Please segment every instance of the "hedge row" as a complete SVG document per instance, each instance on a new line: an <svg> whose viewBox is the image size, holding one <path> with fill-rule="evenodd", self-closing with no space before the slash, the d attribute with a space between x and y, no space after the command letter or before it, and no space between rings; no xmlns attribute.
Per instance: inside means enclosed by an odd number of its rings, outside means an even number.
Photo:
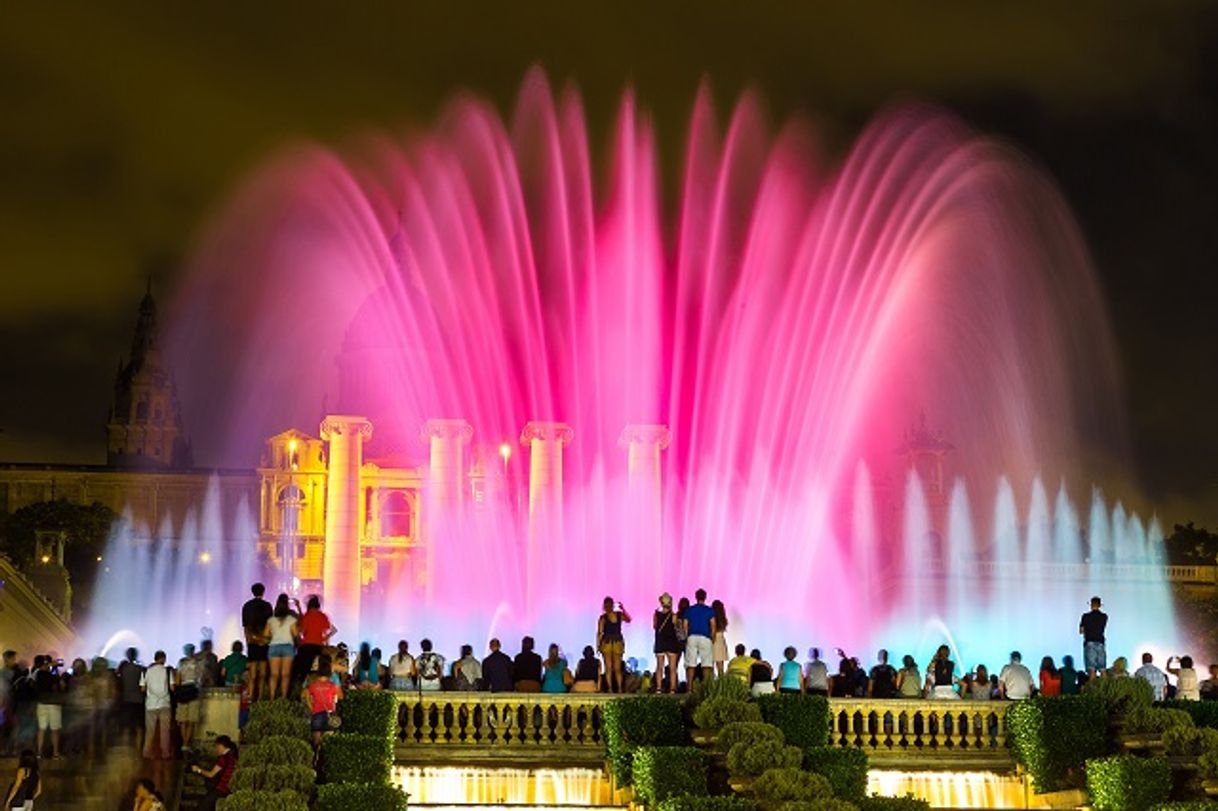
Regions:
<svg viewBox="0 0 1218 811"><path fill-rule="evenodd" d="M1143 811L1167 800L1172 787L1171 768L1165 759L1153 757L1147 758L1130 755L1121 755L1087 761L1086 769L1087 787L1093 807L1098 811Z"/></svg>
<svg viewBox="0 0 1218 811"><path fill-rule="evenodd" d="M342 723L338 733L322 737L321 757L323 784L318 786L315 811L344 811L351 808L374 808L378 811L407 811L407 796L391 783L394 740L397 727L398 699L391 693L373 690L352 690L345 693L337 708Z"/></svg>
<svg viewBox="0 0 1218 811"><path fill-rule="evenodd" d="M635 751L641 747L681 746L688 741L680 703L672 699L661 696L632 696L614 700L605 705L603 716L603 733L606 746L606 755L609 760L615 782L621 787L633 784L632 762Z"/></svg>
<svg viewBox="0 0 1218 811"><path fill-rule="evenodd" d="M255 703L251 708L251 718L244 731L246 743L239 755L237 767L233 774L233 793L218 803L219 811L307 811L316 776L312 766L312 748L308 742L309 732L306 709L302 703L280 699Z"/></svg>
<svg viewBox="0 0 1218 811"><path fill-rule="evenodd" d="M1008 738L1015 760L1027 769L1038 792L1056 791L1081 785L1082 770L1086 761L1109 753L1108 728L1108 705L1105 697L1089 695L1029 699L1012 703L1006 713L1005 720Z"/></svg>

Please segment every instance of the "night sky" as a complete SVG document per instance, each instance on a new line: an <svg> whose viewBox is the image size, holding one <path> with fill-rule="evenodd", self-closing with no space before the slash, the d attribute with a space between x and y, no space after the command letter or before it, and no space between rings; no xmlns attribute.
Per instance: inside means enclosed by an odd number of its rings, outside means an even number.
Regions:
<svg viewBox="0 0 1218 811"><path fill-rule="evenodd" d="M603 141L623 87L633 85L656 121L671 193L695 88L709 76L722 110L748 85L761 90L774 120L796 113L812 116L841 150L880 107L905 100L928 100L953 110L980 131L1007 138L1049 171L1076 213L1103 281L1124 367L1128 410L1141 486L1166 519L1218 523L1218 317L1218 3L883 3L811 4L726 3L502 3L348 8L345 4L212 4L191 16L105 4L39 13L40 5L7 4L0 14L0 304L0 461L98 462L104 459L104 425L117 361L127 350L138 301L150 273L160 299L168 301L178 280L174 270L200 229L244 175L286 144L310 138L340 145L362 131L425 128L455 92L470 89L508 111L524 73L533 63L544 66L555 83L573 79L584 95L592 133Z"/></svg>

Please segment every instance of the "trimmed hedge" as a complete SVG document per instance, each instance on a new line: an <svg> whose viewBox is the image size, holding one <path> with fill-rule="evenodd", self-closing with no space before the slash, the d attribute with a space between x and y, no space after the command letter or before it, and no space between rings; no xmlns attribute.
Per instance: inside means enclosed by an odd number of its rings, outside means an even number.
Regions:
<svg viewBox="0 0 1218 811"><path fill-rule="evenodd" d="M659 803L656 811L752 811L753 803L747 799L736 795L722 796L704 796L682 795L678 797L671 797Z"/></svg>
<svg viewBox="0 0 1218 811"><path fill-rule="evenodd" d="M769 739L752 742L743 742L735 744L727 755L726 761L729 772L734 776L757 776L771 769L792 768L799 768L803 761L803 752L798 747L786 745Z"/></svg>
<svg viewBox="0 0 1218 811"><path fill-rule="evenodd" d="M1189 757L1201 756L1209 752L1218 751L1218 730L1202 727L1184 726L1170 728L1161 734L1162 741L1169 755Z"/></svg>
<svg viewBox="0 0 1218 811"><path fill-rule="evenodd" d="M268 791L243 790L233 792L229 797L220 800L217 807L219 811L308 811L308 803L306 798L292 791L282 791L278 792Z"/></svg>
<svg viewBox="0 0 1218 811"><path fill-rule="evenodd" d="M372 735L336 734L323 737L321 747L321 769L322 781L326 783L368 783L382 785L389 785L393 754L391 741L387 737Z"/></svg>
<svg viewBox="0 0 1218 811"><path fill-rule="evenodd" d="M297 765L277 765L273 764L259 765L248 764L234 771L232 778L234 791L244 789L274 791L293 791L307 798L311 793L317 774L311 766Z"/></svg>
<svg viewBox="0 0 1218 811"><path fill-rule="evenodd" d="M1182 710L1190 716L1196 726L1209 728L1218 729L1218 701L1206 700L1202 701L1180 700L1172 700L1160 702L1154 706L1169 709Z"/></svg>
<svg viewBox="0 0 1218 811"><path fill-rule="evenodd" d="M771 693L759 696L757 700L764 721L777 727L782 731L787 742L802 749L827 745L829 741L829 729L830 721L828 700L820 695Z"/></svg>
<svg viewBox="0 0 1218 811"><path fill-rule="evenodd" d="M310 736L307 708L302 703L285 699L278 699L270 701L256 702L251 706L250 719L243 731L242 737L246 744L259 743L262 739L270 737L288 737L307 740Z"/></svg>
<svg viewBox="0 0 1218 811"><path fill-rule="evenodd" d="M706 678L695 683L686 700L695 707L705 701L720 698L738 701L748 701L751 697L750 687L741 680L733 676L724 675L713 678Z"/></svg>
<svg viewBox="0 0 1218 811"><path fill-rule="evenodd" d="M745 722L761 722L761 712L756 703L724 697L714 697L700 703L693 712L693 720L697 727L704 730L715 731L730 723Z"/></svg>
<svg viewBox="0 0 1218 811"><path fill-rule="evenodd" d="M340 729L345 733L361 735L382 735L392 739L396 737L398 704L396 696L390 692L378 690L346 690L336 707L337 713L342 722Z"/></svg>
<svg viewBox="0 0 1218 811"><path fill-rule="evenodd" d="M297 737L281 736L269 736L262 739L259 743L242 746L239 753L238 768L245 768L251 766L276 765L293 766L312 766L314 755L313 749L307 741Z"/></svg>
<svg viewBox="0 0 1218 811"><path fill-rule="evenodd" d="M719 731L715 741L716 749L721 752L726 753L737 743L754 743L764 740L772 740L780 744L786 742L781 730L774 726L763 722L745 722L735 722L724 725Z"/></svg>
<svg viewBox="0 0 1218 811"><path fill-rule="evenodd" d="M1103 700L1112 714L1124 714L1140 707L1148 707L1152 705L1154 698L1153 690L1147 681L1132 677L1101 677L1090 681L1083 687L1082 694Z"/></svg>
<svg viewBox="0 0 1218 811"><path fill-rule="evenodd" d="M657 804L671 797L707 795L707 764L704 754L695 747L669 746L641 746L634 751L632 770L636 795L648 805Z"/></svg>
<svg viewBox="0 0 1218 811"><path fill-rule="evenodd" d="M804 758L804 769L825 776L832 787L834 796L854 801L860 800L866 796L868 764L867 754L862 750L852 747L839 748L835 747L814 747L806 750Z"/></svg>
<svg viewBox="0 0 1218 811"><path fill-rule="evenodd" d="M1149 811L1218 811L1218 803L1210 800L1192 800L1188 801L1171 801L1158 804L1152 807Z"/></svg>
<svg viewBox="0 0 1218 811"><path fill-rule="evenodd" d="M1198 758L1197 762L1199 773L1203 780L1213 780L1218 779L1218 750L1211 749L1202 753Z"/></svg>
<svg viewBox="0 0 1218 811"><path fill-rule="evenodd" d="M828 780L822 775L806 772L796 767L771 769L759 776L752 784L751 788L757 798L766 801L785 801L824 800L832 798L832 788Z"/></svg>
<svg viewBox="0 0 1218 811"><path fill-rule="evenodd" d="M339 783L319 785L313 811L347 811L358 808L380 811L407 811L407 795L395 786L373 784Z"/></svg>
<svg viewBox="0 0 1218 811"><path fill-rule="evenodd" d="M891 797L872 795L856 801L856 805L860 811L930 811L931 807L928 801L916 798L911 795L900 797Z"/></svg>
<svg viewBox="0 0 1218 811"><path fill-rule="evenodd" d="M1095 811L1142 811L1167 800L1172 786L1171 770L1166 760L1159 758L1144 758L1131 755L1119 755L1112 757L1090 760L1086 764L1087 787Z"/></svg>
<svg viewBox="0 0 1218 811"><path fill-rule="evenodd" d="M1014 759L1028 770L1039 793L1072 788L1079 780L1077 771L1087 760L1110 752L1107 736L1108 714L1105 702L1095 696L1081 695L1077 696L1041 697L1012 703L1004 718Z"/></svg>
<svg viewBox="0 0 1218 811"><path fill-rule="evenodd" d="M1158 707L1138 707L1126 714L1124 718L1124 731L1131 734L1160 733L1172 728L1181 727L1194 727L1193 718L1184 710Z"/></svg>
<svg viewBox="0 0 1218 811"><path fill-rule="evenodd" d="M610 762L614 778L619 786L632 785L632 761L634 750L641 746L679 746L688 742L680 703L676 700L661 696L633 696L614 700L604 706L603 729L607 758Z"/></svg>

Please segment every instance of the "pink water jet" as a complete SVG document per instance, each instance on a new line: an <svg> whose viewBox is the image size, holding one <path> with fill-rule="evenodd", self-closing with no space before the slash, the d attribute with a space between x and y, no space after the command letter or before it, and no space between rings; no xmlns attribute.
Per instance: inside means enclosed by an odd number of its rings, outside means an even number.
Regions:
<svg viewBox="0 0 1218 811"><path fill-rule="evenodd" d="M368 633L429 635L451 647L496 631L527 630L575 649L590 638L601 596L612 593L645 618L661 590L686 595L699 585L726 602L749 643L862 646L884 641L916 613L952 619L968 605L1000 606L1010 595L984 579L964 593L953 560L1046 552L1082 564L1090 484L1098 471L1125 470L1125 434L1113 344L1093 272L1072 216L1047 177L1012 149L976 135L944 112L914 106L889 110L869 125L840 164L825 161L813 127L795 119L771 135L754 95L743 96L722 128L704 87L694 101L676 210L664 212L652 124L629 92L623 97L603 180L594 169L580 96L570 88L555 98L542 72L527 77L510 123L476 97L456 99L434 129L406 138L372 135L341 154L313 145L292 150L254 176L207 234L170 316L185 417L195 436L218 437L210 462L249 462L265 438L292 425L313 430L325 412L367 415L375 427L367 457L425 463L428 419L464 419L473 429L466 465L486 473L489 491L481 503L430 501L428 583L381 583L389 596L363 619ZM569 425L571 438L561 452L561 523L541 527L528 520L529 449L521 446L522 429L533 422ZM954 444L939 502L906 485L905 459L896 453L920 412ZM1071 611L1085 609L1087 581L1055 597L1068 613L1054 642L1074 647ZM910 586L921 557L947 560L949 588ZM1028 513L1049 514L1039 483L1064 483L1055 523L1030 535ZM626 428L671 432L657 451ZM1016 545L996 541L1007 519L1015 522ZM631 649L651 651L637 627ZM1017 515L998 507L1009 488ZM1159 560L1143 543L1139 560Z"/></svg>

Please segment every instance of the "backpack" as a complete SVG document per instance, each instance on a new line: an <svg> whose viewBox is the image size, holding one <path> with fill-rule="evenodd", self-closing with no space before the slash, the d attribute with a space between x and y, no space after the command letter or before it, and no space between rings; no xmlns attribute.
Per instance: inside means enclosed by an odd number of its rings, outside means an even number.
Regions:
<svg viewBox="0 0 1218 811"><path fill-rule="evenodd" d="M431 681L441 678L442 674L442 660L438 655L432 652L428 652L419 656L417 660L418 670L421 678Z"/></svg>

